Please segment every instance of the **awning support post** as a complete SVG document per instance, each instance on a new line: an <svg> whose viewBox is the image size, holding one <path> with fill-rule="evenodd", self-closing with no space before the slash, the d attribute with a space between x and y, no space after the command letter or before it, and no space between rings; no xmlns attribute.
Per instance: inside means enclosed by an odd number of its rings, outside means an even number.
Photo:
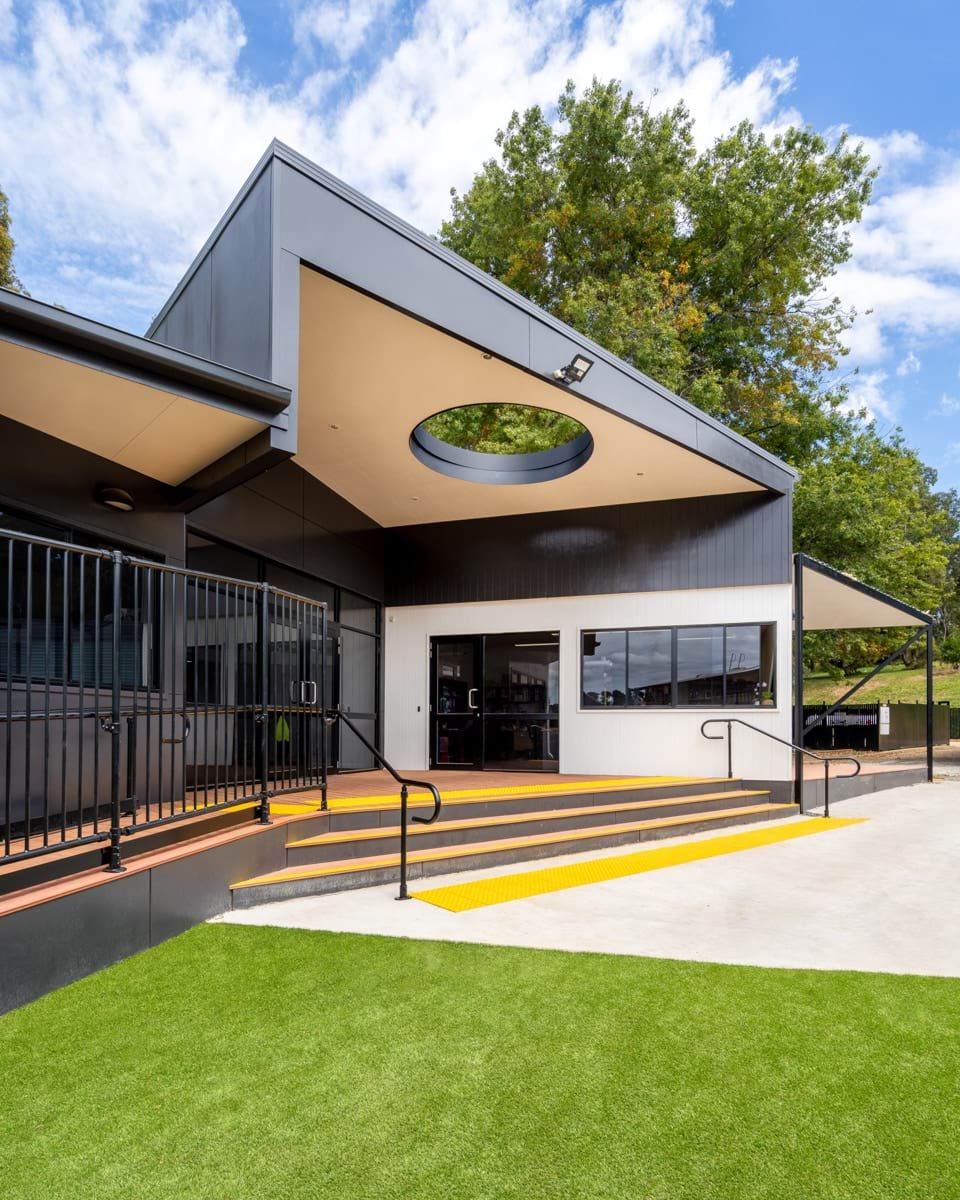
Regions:
<svg viewBox="0 0 960 1200"><path fill-rule="evenodd" d="M798 553L794 557L794 689L793 740L796 747L802 747L804 738L803 671L803 555ZM794 801L803 813L803 753L797 748L794 752Z"/></svg>
<svg viewBox="0 0 960 1200"><path fill-rule="evenodd" d="M934 738L934 706L933 663L934 650L933 627L932 623L927 625L926 634L926 743L927 777L928 781L933 782Z"/></svg>

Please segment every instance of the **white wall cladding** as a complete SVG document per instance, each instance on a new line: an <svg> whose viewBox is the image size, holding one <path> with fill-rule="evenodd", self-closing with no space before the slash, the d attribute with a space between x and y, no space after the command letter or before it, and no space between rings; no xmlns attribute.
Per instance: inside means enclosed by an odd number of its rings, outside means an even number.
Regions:
<svg viewBox="0 0 960 1200"><path fill-rule="evenodd" d="M736 715L783 738L790 739L792 595L790 585L750 587L550 598L481 603L387 608L385 623L385 754L400 769L425 769L428 762L429 710L429 644L430 636L556 630L560 632L560 771L565 773L726 775L725 744L703 739L698 728L707 716ZM777 625L777 708L579 710L579 636L581 629L775 621ZM790 751L742 728L734 733L734 773L742 778L780 780L791 777Z"/></svg>

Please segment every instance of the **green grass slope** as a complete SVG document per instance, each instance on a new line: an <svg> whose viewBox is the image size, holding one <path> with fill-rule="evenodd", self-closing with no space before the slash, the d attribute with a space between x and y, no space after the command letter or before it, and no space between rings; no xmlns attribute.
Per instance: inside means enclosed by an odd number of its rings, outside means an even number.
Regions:
<svg viewBox="0 0 960 1200"><path fill-rule="evenodd" d="M908 670L899 665L894 665L882 672L862 688L850 703L901 702L926 702L926 668ZM809 675L804 680L804 698L807 703L830 703L839 699L866 671L845 681L834 681L823 675ZM960 672L952 667L936 664L934 679L934 701L948 701L953 705L960 706Z"/></svg>
<svg viewBox="0 0 960 1200"><path fill-rule="evenodd" d="M759 969L227 926L206 926L0 1019L0 1190L6 1200L127 1199L316 1200L453 1200L623 1197L632 1200L703 1200L707 1198L873 1200L960 1196L958 1073L960 1058L960 981L921 978Z"/></svg>

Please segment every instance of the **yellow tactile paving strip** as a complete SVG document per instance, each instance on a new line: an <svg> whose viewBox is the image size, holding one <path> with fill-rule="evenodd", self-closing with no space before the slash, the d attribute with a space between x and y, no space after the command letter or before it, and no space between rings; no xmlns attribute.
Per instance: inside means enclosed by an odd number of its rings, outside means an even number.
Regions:
<svg viewBox="0 0 960 1200"><path fill-rule="evenodd" d="M806 821L656 848L556 867L505 875L411 893L415 898L453 912L459 912L619 878L804 837L861 823L865 818L811 818Z"/></svg>

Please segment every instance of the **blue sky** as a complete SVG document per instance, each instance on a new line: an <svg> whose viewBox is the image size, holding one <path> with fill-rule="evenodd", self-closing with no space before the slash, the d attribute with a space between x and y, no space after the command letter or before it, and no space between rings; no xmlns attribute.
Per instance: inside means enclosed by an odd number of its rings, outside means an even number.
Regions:
<svg viewBox="0 0 960 1200"><path fill-rule="evenodd" d="M882 170L873 205L854 235L854 254L832 289L860 311L845 364L855 397L886 431L900 425L947 486L960 486L960 124L951 85L960 30L960 6L939 2L734 0L360 0L184 0L162 5L137 0L0 0L0 185L11 199L19 274L34 296L141 333L269 141L277 135L430 233L448 211L450 185L466 186L513 108L553 104L566 79L617 76L656 106L686 99L704 144L744 117L771 131L801 121L832 135L843 128L862 140Z"/></svg>

